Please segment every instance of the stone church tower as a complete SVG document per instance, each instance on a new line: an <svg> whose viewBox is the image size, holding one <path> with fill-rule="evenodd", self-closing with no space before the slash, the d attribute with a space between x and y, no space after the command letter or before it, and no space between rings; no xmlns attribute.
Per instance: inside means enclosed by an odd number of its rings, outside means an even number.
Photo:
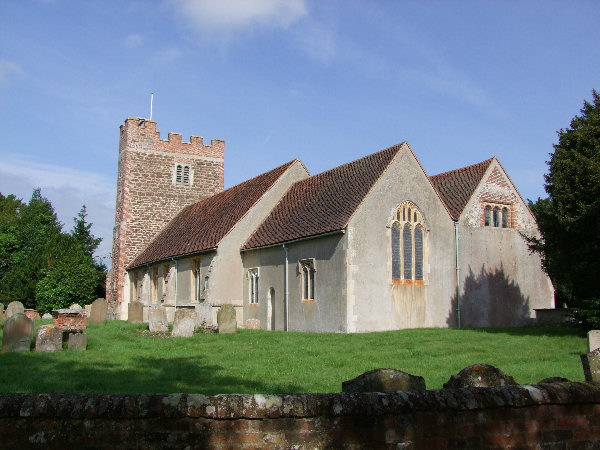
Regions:
<svg viewBox="0 0 600 450"><path fill-rule="evenodd" d="M106 297L117 318L120 314L120 305L124 288L127 283L125 268L183 207L222 191L224 186L224 140L211 140L211 146L204 145L202 137L190 136L190 142L182 142L181 133L168 133L168 140L161 140L154 121L138 118L127 118L120 128L120 134L115 224L113 231L112 266L107 276Z"/></svg>

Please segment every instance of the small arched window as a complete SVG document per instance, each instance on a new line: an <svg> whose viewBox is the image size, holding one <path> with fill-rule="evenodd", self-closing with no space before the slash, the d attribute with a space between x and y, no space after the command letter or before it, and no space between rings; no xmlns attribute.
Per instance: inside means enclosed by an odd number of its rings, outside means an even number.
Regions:
<svg viewBox="0 0 600 450"><path fill-rule="evenodd" d="M499 207L494 207L493 212L493 226L495 227L499 227L500 225L500 211Z"/></svg>
<svg viewBox="0 0 600 450"><path fill-rule="evenodd" d="M488 205L486 205L484 210L484 214L485 226L491 226L491 207Z"/></svg>
<svg viewBox="0 0 600 450"><path fill-rule="evenodd" d="M509 212L507 207L503 207L505 208L502 208L502 228L508 228L509 226Z"/></svg>
<svg viewBox="0 0 600 450"><path fill-rule="evenodd" d="M404 273L404 279L412 279L412 232L411 227L408 223L404 225L403 232L403 239Z"/></svg>

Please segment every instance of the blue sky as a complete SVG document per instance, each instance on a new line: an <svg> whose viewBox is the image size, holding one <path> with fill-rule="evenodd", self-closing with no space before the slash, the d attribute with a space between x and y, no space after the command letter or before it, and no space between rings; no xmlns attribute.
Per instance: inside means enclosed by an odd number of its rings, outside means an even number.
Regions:
<svg viewBox="0 0 600 450"><path fill-rule="evenodd" d="M65 228L71 228L73 218L85 202L96 235L104 239L98 256L109 256L114 215L119 127L126 117L149 117L150 93L154 92L153 117L164 139L169 131L182 133L185 141L192 134L226 141L225 182L226 188L299 156L312 175L407 140L430 176L497 156L525 198L544 196L543 175L558 129L567 127L593 89L600 89L600 41L598 31L599 1L500 1L196 0L132 1L2 0L0 10L0 192L28 199L36 185L52 201Z"/></svg>

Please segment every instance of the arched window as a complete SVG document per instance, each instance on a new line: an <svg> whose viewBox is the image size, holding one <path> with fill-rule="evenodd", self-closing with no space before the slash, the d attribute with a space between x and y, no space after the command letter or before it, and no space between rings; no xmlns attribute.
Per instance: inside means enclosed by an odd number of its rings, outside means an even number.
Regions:
<svg viewBox="0 0 600 450"><path fill-rule="evenodd" d="M175 171L175 184L182 185L191 185L191 169L189 165L180 164L176 164Z"/></svg>
<svg viewBox="0 0 600 450"><path fill-rule="evenodd" d="M499 207L494 207L493 212L493 226L495 227L499 227L500 225L500 211Z"/></svg>
<svg viewBox="0 0 600 450"><path fill-rule="evenodd" d="M399 223L395 222L392 226L391 232L392 260L392 278L397 280L401 279L401 260L400 253L401 249L400 244L400 227ZM400 214L398 210L398 217Z"/></svg>
<svg viewBox="0 0 600 450"><path fill-rule="evenodd" d="M502 210L502 228L508 228L509 226L509 212L507 207L503 207Z"/></svg>
<svg viewBox="0 0 600 450"><path fill-rule="evenodd" d="M491 226L491 207L488 205L486 205L484 210L485 226Z"/></svg>
<svg viewBox="0 0 600 450"><path fill-rule="evenodd" d="M403 243L404 275L404 279L412 279L412 241L412 231L411 227L408 223L404 225L403 232Z"/></svg>
<svg viewBox="0 0 600 450"><path fill-rule="evenodd" d="M415 280L423 280L423 228L418 225L415 228L414 237L415 265Z"/></svg>

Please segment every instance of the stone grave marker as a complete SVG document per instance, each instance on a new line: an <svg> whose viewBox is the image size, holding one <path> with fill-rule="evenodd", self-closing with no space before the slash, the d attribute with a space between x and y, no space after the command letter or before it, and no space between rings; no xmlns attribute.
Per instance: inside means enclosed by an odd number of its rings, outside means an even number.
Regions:
<svg viewBox="0 0 600 450"><path fill-rule="evenodd" d="M600 348L600 330L590 330L588 333L588 352L592 352L597 349Z"/></svg>
<svg viewBox="0 0 600 450"><path fill-rule="evenodd" d="M69 307L69 309L74 310L80 310L85 309L80 305L75 303L73 304Z"/></svg>
<svg viewBox="0 0 600 450"><path fill-rule="evenodd" d="M134 301L128 304L128 323L143 323L143 304L138 301Z"/></svg>
<svg viewBox="0 0 600 450"><path fill-rule="evenodd" d="M518 385L514 379L497 368L493 366L485 364L476 364L462 369L457 375L452 375L448 382L443 385L443 389L470 387L497 387L511 385Z"/></svg>
<svg viewBox="0 0 600 450"><path fill-rule="evenodd" d="M4 325L1 353L13 352L20 352L29 351L33 335L34 322L22 313L17 313L8 318Z"/></svg>
<svg viewBox="0 0 600 450"><path fill-rule="evenodd" d="M87 334L82 332L76 332L74 333L69 333L68 340L68 350L87 350Z"/></svg>
<svg viewBox="0 0 600 450"><path fill-rule="evenodd" d="M416 391L423 392L427 389L424 378L420 376L416 376L399 370L393 369L380 368L366 372L351 380L342 382L342 392L379 392L402 391Z"/></svg>
<svg viewBox="0 0 600 450"><path fill-rule="evenodd" d="M107 320L108 310L108 305L107 301L103 298L97 298L91 305L89 319L90 323L103 324Z"/></svg>
<svg viewBox="0 0 600 450"><path fill-rule="evenodd" d="M232 305L223 305L217 313L217 317L218 333L235 333L237 330L236 311Z"/></svg>
<svg viewBox="0 0 600 450"><path fill-rule="evenodd" d="M54 317L49 313L45 313L44 315L43 313L42 319L51 319Z"/></svg>
<svg viewBox="0 0 600 450"><path fill-rule="evenodd" d="M150 332L164 332L168 331L168 324L167 317L166 308L162 306L158 307L154 306L148 309L149 327Z"/></svg>
<svg viewBox="0 0 600 450"><path fill-rule="evenodd" d="M600 349L597 349L587 354L580 355L584 373L585 379L588 382L600 382Z"/></svg>
<svg viewBox="0 0 600 450"><path fill-rule="evenodd" d="M8 304L6 308L6 319L7 319L16 314L24 314L25 310L23 305L21 302L17 301L13 301Z"/></svg>
<svg viewBox="0 0 600 450"><path fill-rule="evenodd" d="M62 351L63 334L63 330L53 325L43 325L38 327L36 332L35 347L35 352L47 352Z"/></svg>
<svg viewBox="0 0 600 450"><path fill-rule="evenodd" d="M180 308L182 309L176 309L171 336L176 337L192 337L197 327L197 318L196 314L195 309Z"/></svg>
<svg viewBox="0 0 600 450"><path fill-rule="evenodd" d="M198 322L198 327L211 327L215 325L213 315L213 307L209 303L205 301L195 306L196 310Z"/></svg>

